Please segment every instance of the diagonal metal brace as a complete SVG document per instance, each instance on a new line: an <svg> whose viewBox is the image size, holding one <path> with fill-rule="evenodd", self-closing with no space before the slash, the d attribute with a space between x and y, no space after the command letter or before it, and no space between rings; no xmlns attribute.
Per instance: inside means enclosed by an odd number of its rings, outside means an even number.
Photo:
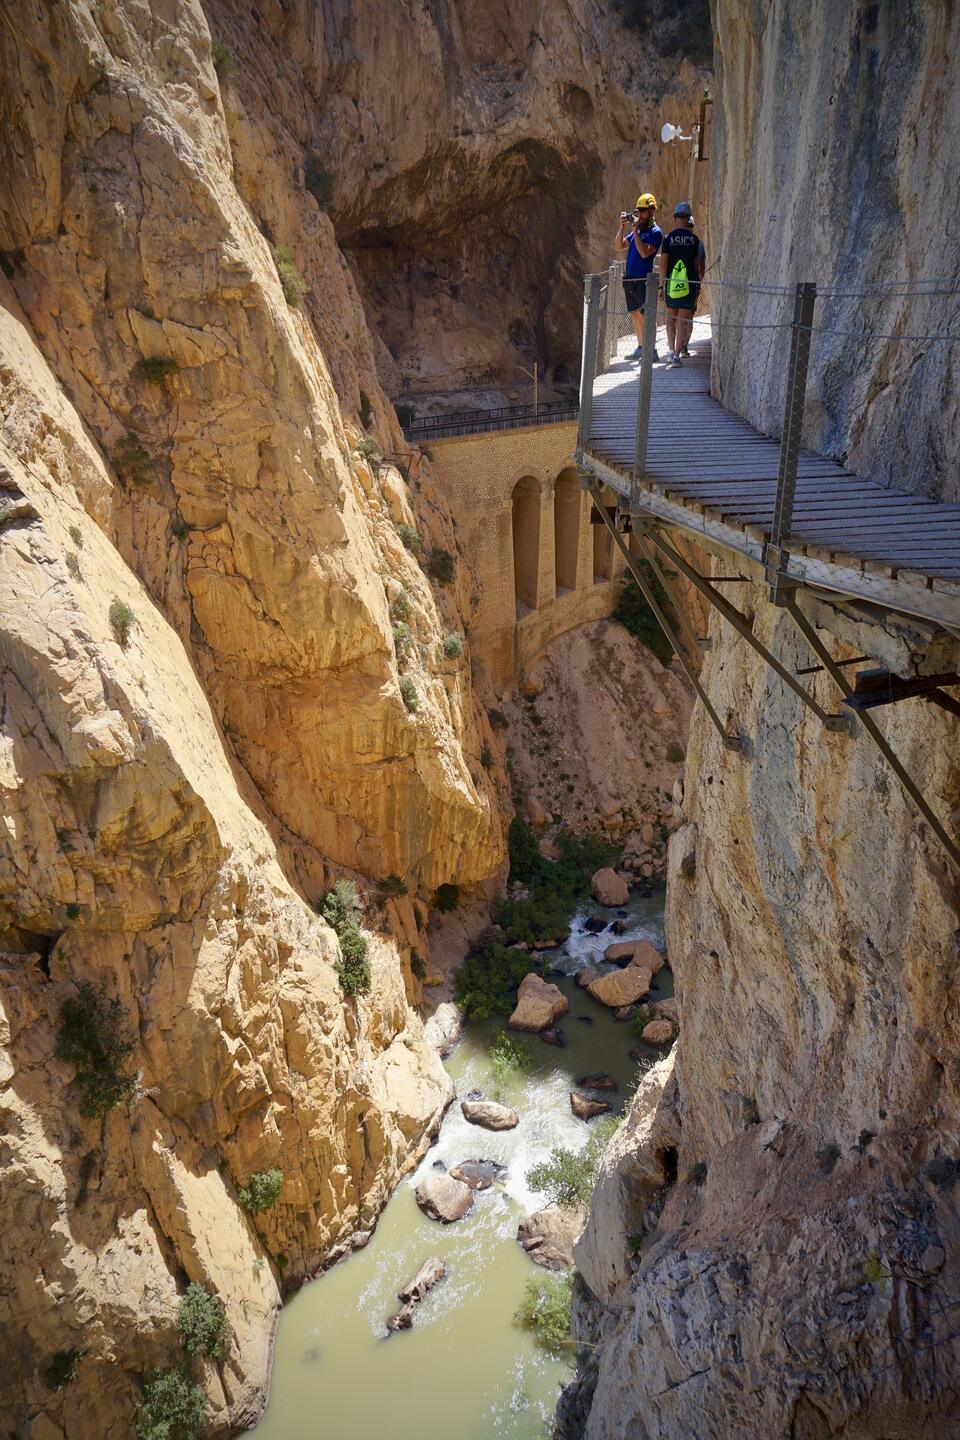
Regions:
<svg viewBox="0 0 960 1440"><path fill-rule="evenodd" d="M811 709L827 730L850 732L850 721L847 715L834 715L825 711L810 694L766 647L757 639L747 618L689 564L655 531L650 531L648 539L716 608L719 612L753 648L796 695Z"/></svg>
<svg viewBox="0 0 960 1440"><path fill-rule="evenodd" d="M627 545L603 503L601 487L591 478L589 489L595 506L621 552L628 568L677 656L686 675L704 706L726 749L743 750L743 740L741 736L728 733L688 660L670 622L659 605L650 587L635 565Z"/></svg>
<svg viewBox="0 0 960 1440"><path fill-rule="evenodd" d="M931 808L886 740L876 723L868 712L858 711L857 722L864 728L899 780L907 795L938 837L955 869L960 872L960 848L952 839L943 824ZM855 691L817 634L814 627L792 599L787 599L784 606L810 647L827 670L845 698L850 699Z"/></svg>

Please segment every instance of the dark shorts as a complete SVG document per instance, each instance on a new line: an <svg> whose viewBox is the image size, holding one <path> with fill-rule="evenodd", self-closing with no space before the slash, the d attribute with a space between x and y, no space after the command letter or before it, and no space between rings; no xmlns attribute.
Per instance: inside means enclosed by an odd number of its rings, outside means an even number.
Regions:
<svg viewBox="0 0 960 1440"><path fill-rule="evenodd" d="M693 314L697 306L700 288L700 282L691 282L690 287L690 293L685 297L674 299L666 298L666 305L668 310L686 311Z"/></svg>
<svg viewBox="0 0 960 1440"><path fill-rule="evenodd" d="M623 287L627 312L632 313L644 307L646 291L646 276L633 279L623 279Z"/></svg>

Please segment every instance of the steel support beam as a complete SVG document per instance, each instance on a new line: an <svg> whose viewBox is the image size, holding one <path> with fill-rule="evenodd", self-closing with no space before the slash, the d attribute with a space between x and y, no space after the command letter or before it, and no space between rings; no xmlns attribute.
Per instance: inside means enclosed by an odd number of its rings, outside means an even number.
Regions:
<svg viewBox="0 0 960 1440"><path fill-rule="evenodd" d="M641 484L646 475L646 460L651 402L653 357L656 345L659 276L652 270L646 279L644 313L644 335L639 382L634 456L630 500L630 512L633 516L639 512L639 495Z"/></svg>
<svg viewBox="0 0 960 1440"><path fill-rule="evenodd" d="M792 524L811 339L816 287L813 282L801 282L796 288L790 347L783 427L780 450L778 479L771 536L765 547L764 557L771 604L782 605L797 588L797 581L786 575L789 559L788 545Z"/></svg>
<svg viewBox="0 0 960 1440"><path fill-rule="evenodd" d="M960 873L960 849L930 806L886 740L876 723L868 712L857 712L856 721L865 730L898 779L909 798L940 840L954 868ZM811 623L798 607L794 599L786 598L784 604L794 623L846 699L853 698L854 691L839 665L832 657Z"/></svg>
<svg viewBox="0 0 960 1440"><path fill-rule="evenodd" d="M774 655L756 638L746 617L706 580L654 530L648 535L651 542L715 607L719 612L816 716L828 731L850 731L850 721L846 715L834 715L826 712Z"/></svg>
<svg viewBox="0 0 960 1440"><path fill-rule="evenodd" d="M608 514L602 502L602 493L599 485L590 476L588 487L595 505L623 556L627 566L675 653L690 682L704 706L726 749L743 750L743 740L741 736L728 733L688 660L669 621L657 601L650 587L635 565L626 543Z"/></svg>

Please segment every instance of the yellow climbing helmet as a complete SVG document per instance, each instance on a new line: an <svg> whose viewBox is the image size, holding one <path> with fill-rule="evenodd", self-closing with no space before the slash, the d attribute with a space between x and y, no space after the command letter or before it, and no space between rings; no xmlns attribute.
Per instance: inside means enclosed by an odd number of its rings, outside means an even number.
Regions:
<svg viewBox="0 0 960 1440"><path fill-rule="evenodd" d="M649 192L644 192L637 197L636 207L638 210L650 208L649 209L657 210L657 201L655 196Z"/></svg>

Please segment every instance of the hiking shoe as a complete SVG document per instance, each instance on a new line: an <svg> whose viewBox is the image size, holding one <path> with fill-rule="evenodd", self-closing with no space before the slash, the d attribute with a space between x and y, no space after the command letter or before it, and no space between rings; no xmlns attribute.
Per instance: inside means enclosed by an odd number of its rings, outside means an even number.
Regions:
<svg viewBox="0 0 960 1440"><path fill-rule="evenodd" d="M653 362L657 362L660 358L656 349L653 349L652 356ZM640 354L635 358L642 360L642 347L640 347Z"/></svg>
<svg viewBox="0 0 960 1440"><path fill-rule="evenodd" d="M691 358L691 352L688 346L684 346L680 353L683 358Z"/></svg>

